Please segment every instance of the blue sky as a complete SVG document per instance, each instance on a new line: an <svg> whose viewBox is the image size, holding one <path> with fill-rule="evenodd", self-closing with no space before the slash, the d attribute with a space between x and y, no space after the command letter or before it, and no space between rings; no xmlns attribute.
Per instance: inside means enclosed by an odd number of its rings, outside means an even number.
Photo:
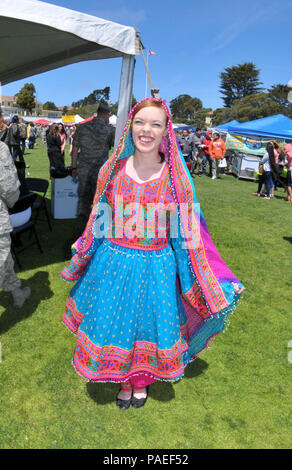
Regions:
<svg viewBox="0 0 292 470"><path fill-rule="evenodd" d="M107 0L107 2L96 0L48 0L49 3L72 9L127 25L134 26L140 31L142 41L145 47L159 53L149 57L149 67L155 87L160 88L161 97L168 102L180 94L189 94L200 98L205 106L213 109L224 106L219 92L220 82L220 74L226 67L252 60L261 71L261 80L265 89L276 83L287 84L292 78L291 31L292 17L292 0L227 0L223 2L212 0L197 1L153 0L142 2L135 0ZM117 101L118 97L121 62L120 58L100 61L91 61L75 64L9 84L2 87L2 95L14 95L28 81L34 82L37 90L37 97L42 103L49 100L60 106L71 103L88 95L94 89L111 86L111 102ZM134 94L137 100L144 98L145 90L145 70L142 57L138 55L135 69Z"/></svg>

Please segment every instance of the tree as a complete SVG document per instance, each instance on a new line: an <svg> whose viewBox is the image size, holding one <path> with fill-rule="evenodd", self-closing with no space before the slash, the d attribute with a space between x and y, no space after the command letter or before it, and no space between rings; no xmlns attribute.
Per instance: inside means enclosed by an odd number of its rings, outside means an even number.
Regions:
<svg viewBox="0 0 292 470"><path fill-rule="evenodd" d="M117 115L118 111L118 100L117 102L113 104L112 109L112 113L113 115ZM136 103L137 105L137 101L133 94L132 96L132 98L131 107L133 107Z"/></svg>
<svg viewBox="0 0 292 470"><path fill-rule="evenodd" d="M186 102L191 99L191 96L187 94L182 94L170 101L170 107L172 115L173 120L185 119L185 114L184 107Z"/></svg>
<svg viewBox="0 0 292 470"><path fill-rule="evenodd" d="M79 113L80 111L79 109L75 109L73 108L69 110L68 109L66 115L75 115Z"/></svg>
<svg viewBox="0 0 292 470"><path fill-rule="evenodd" d="M198 98L194 97L194 98L187 94L182 94L170 101L170 107L172 115L174 121L188 121L194 119L195 113L200 109L202 109L202 101Z"/></svg>
<svg viewBox="0 0 292 470"><path fill-rule="evenodd" d="M263 84L259 80L260 69L259 71L252 62L248 62L231 67L227 67L220 75L221 81L220 93L222 94L225 107L232 107L235 100L241 99L247 96L259 93L264 90L259 85Z"/></svg>
<svg viewBox="0 0 292 470"><path fill-rule="evenodd" d="M211 112L213 110L210 108L202 108L195 113L194 120L194 124L196 127L200 127L202 129L206 130L207 128L206 120L207 114Z"/></svg>
<svg viewBox="0 0 292 470"><path fill-rule="evenodd" d="M289 117L292 117L292 105L288 98L289 92L291 92L291 88L289 86L281 84L275 84L277 85L273 85L269 90L268 88L268 94L269 98L276 102L279 106L280 112L285 115Z"/></svg>
<svg viewBox="0 0 292 470"><path fill-rule="evenodd" d="M212 121L212 126L217 126L221 124L224 124L230 121L231 108L225 108L227 107L223 108L218 108L213 112Z"/></svg>
<svg viewBox="0 0 292 470"><path fill-rule="evenodd" d="M138 101L136 99L134 95L132 95L132 100L131 107L135 106L136 105Z"/></svg>
<svg viewBox="0 0 292 470"><path fill-rule="evenodd" d="M27 111L31 113L33 109L34 109L36 104L35 99L35 95L36 91L34 86L33 83L26 83L17 95L17 104L22 108Z"/></svg>
<svg viewBox="0 0 292 470"><path fill-rule="evenodd" d="M106 87L103 89L97 89L95 90L86 97L85 98L72 103L72 106L77 109L89 105L97 104L101 99L108 100L109 100L110 94L110 87Z"/></svg>
<svg viewBox="0 0 292 470"><path fill-rule="evenodd" d="M228 122L232 120L236 120L240 122L245 122L270 116L278 114L283 112L283 108L281 102L271 97L270 93L263 93L257 93L253 95L249 95L239 100L235 100L233 106L230 108L219 108L214 111L212 119L212 125L215 127Z"/></svg>
<svg viewBox="0 0 292 470"><path fill-rule="evenodd" d="M43 109L46 110L57 110L57 108L54 102L48 101L47 102L43 104Z"/></svg>
<svg viewBox="0 0 292 470"><path fill-rule="evenodd" d="M68 110L67 106L64 106L62 112L63 115L66 115L68 111Z"/></svg>
<svg viewBox="0 0 292 470"><path fill-rule="evenodd" d="M202 101L198 98L195 97L185 102L185 106L184 107L186 115L188 120L194 119L194 118L199 110L201 110L203 106Z"/></svg>
<svg viewBox="0 0 292 470"><path fill-rule="evenodd" d="M230 112L229 119L230 120L236 119L240 122L245 122L270 116L277 114L279 114L281 108L279 104L274 101L267 93L261 92L263 93L246 96L240 100L236 100Z"/></svg>

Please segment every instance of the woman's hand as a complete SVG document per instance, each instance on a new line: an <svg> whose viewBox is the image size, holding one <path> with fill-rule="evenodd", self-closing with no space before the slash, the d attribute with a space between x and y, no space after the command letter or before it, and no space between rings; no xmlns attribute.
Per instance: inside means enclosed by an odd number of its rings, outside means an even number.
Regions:
<svg viewBox="0 0 292 470"><path fill-rule="evenodd" d="M240 294L243 292L244 288L243 286L240 290L238 283L237 285L237 283L233 283L232 281L232 285L234 286L234 290L235 294L239 295Z"/></svg>
<svg viewBox="0 0 292 470"><path fill-rule="evenodd" d="M76 250L77 252L77 248L76 243L75 241L71 247L72 250Z"/></svg>

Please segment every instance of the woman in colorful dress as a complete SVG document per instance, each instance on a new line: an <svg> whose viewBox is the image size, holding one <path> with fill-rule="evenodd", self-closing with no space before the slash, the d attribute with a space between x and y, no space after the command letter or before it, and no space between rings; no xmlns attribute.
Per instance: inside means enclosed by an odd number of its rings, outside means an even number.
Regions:
<svg viewBox="0 0 292 470"><path fill-rule="evenodd" d="M210 237L205 220L198 206L192 179L177 145L167 105L160 99L147 98L136 105L129 114L117 149L100 170L92 211L83 235L73 246L73 258L61 274L66 281L78 281L72 289L66 305L63 322L78 337L73 362L76 372L90 381L121 383L116 403L121 409L138 408L145 404L149 385L159 380L174 382L182 378L187 364L196 358L214 336L223 330L228 316L233 311L244 288L224 263Z"/></svg>

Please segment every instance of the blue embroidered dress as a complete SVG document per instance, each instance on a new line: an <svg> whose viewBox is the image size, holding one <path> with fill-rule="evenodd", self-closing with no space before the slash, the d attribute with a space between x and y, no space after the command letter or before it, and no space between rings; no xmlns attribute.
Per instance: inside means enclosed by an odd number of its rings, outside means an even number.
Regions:
<svg viewBox="0 0 292 470"><path fill-rule="evenodd" d="M120 160L106 192L106 198L112 209L113 231L114 237L104 239L89 263L82 277L73 288L67 303L63 321L70 330L78 335L74 359L74 365L78 373L92 381L133 382L142 377L149 383L155 380L178 380L183 374L185 365L190 359L184 326L187 320L176 286L176 264L174 252L169 241L169 218L166 218L165 238L158 236L158 213L155 214L156 231L153 238L147 238L147 214L149 220L149 205L160 203L167 205L173 203L168 167L165 163L161 178L140 184L131 179L126 173L126 160ZM115 210L117 197L122 198L124 211L122 222L125 233L119 239L116 234L122 227L117 227ZM127 211L126 207L137 202L145 210Z"/></svg>

